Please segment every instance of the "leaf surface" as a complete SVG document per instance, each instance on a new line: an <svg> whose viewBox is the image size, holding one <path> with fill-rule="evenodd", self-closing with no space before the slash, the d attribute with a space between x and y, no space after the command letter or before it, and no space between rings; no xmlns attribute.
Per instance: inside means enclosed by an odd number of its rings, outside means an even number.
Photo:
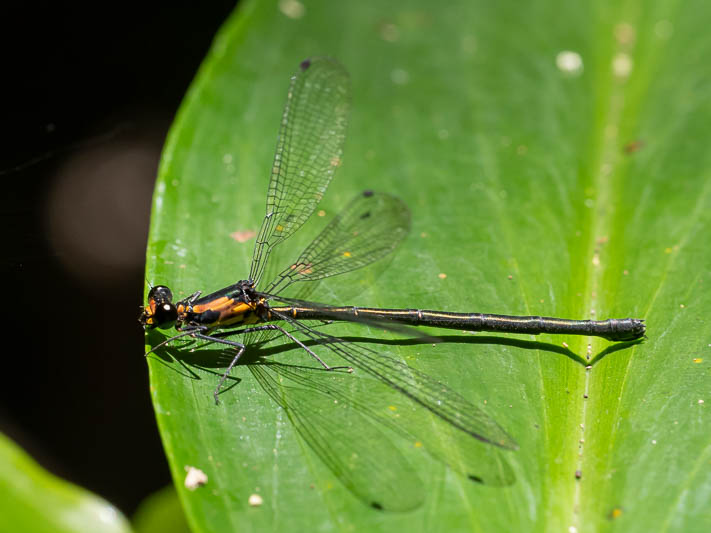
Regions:
<svg viewBox="0 0 711 533"><path fill-rule="evenodd" d="M331 434L377 459L381 432L406 463L381 464L422 482L422 502L406 513L369 509L313 442L302 436L287 405L309 396L303 391L344 377L310 373L308 385L280 404L264 389L248 364L237 366L217 407L211 394L231 355L217 347L180 343L149 358L154 405L168 458L191 526L197 531L266 530L557 531L707 531L711 526L711 440L709 408L711 281L711 136L709 7L703 3L511 3L460 2L439 9L426 2L391 5L368 1L349 4L313 1L302 14L270 3L246 2L224 26L185 100L166 143L157 184L147 258L147 280L171 286L177 297L215 290L248 276L254 240L247 237L259 229L288 78L302 59L322 54L338 58L351 74L353 102L342 165L318 209L324 211L284 245L283 269L356 192L370 188L402 197L412 213L412 234L385 264L322 282L310 297L324 303L586 318L646 318L649 337L641 343L612 345L601 339L436 333L445 342L415 341L365 325L330 324L327 333L357 340L437 379L482 409L514 438L521 449L497 454L511 468L512 484L476 484L445 453L421 454L410 437L360 409L355 418L367 417L378 431L359 436L344 424ZM272 362L313 367L313 361L293 344L269 346L255 355ZM185 468L200 468L209 480L192 492L184 488ZM254 494L262 498L259 507L248 502ZM363 393L348 396L355 405Z"/></svg>

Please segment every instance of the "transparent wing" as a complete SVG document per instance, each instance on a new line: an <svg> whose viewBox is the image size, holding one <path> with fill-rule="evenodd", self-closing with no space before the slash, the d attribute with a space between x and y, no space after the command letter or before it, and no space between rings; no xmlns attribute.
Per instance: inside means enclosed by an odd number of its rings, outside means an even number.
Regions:
<svg viewBox="0 0 711 533"><path fill-rule="evenodd" d="M269 294L278 294L293 283L300 281L314 281L351 271L365 266L383 257L393 251L409 232L410 216L407 207L400 199L387 194L365 191L352 200L342 212L338 214L304 251L297 260L279 274L273 282L260 291Z"/></svg>
<svg viewBox="0 0 711 533"><path fill-rule="evenodd" d="M313 212L324 193L336 169L340 165L350 103L350 83L348 75L342 65L330 58L313 58L302 62L296 74L292 77L282 118L267 196L266 214L257 237L249 278L258 284L272 249L299 229Z"/></svg>
<svg viewBox="0 0 711 533"><path fill-rule="evenodd" d="M334 374L271 363L248 365L250 370L262 387L280 407L284 409L294 427L309 446L327 466L336 477L356 496L370 506L391 511L409 511L423 504L426 494L424 484L412 466L382 430L377 420L352 402L344 401L349 384L340 382L339 377ZM352 385L357 380L349 380Z"/></svg>
<svg viewBox="0 0 711 533"><path fill-rule="evenodd" d="M515 476L504 455L506 451L479 441L460 431L380 381L340 372L329 372L280 363L266 362L248 366L271 396L287 411L296 428L312 448L351 491L370 504L377 502L385 509L395 510L415 507L422 500L424 488L407 468L407 460L398 453L381 429L388 428L406 439L416 449L424 451L466 477L490 486L509 486L515 481ZM272 381L272 387L264 385L268 375Z"/></svg>
<svg viewBox="0 0 711 533"><path fill-rule="evenodd" d="M285 322L298 329L299 333L316 344L323 346L341 358L355 369L359 369L374 377L426 409L453 427L481 441L506 449L518 449L517 444L489 415L457 393L438 381L398 360L359 345L326 334L288 316L271 311L276 314Z"/></svg>

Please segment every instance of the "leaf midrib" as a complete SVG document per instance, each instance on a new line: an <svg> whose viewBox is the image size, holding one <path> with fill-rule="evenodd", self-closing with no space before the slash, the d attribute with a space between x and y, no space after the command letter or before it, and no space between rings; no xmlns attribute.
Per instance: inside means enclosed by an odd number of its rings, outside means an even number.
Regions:
<svg viewBox="0 0 711 533"><path fill-rule="evenodd" d="M624 53L633 57L634 46L626 46L615 39L614 33L610 31L608 41L602 45L601 61L595 76L599 89L595 110L605 110L598 114L593 133L594 149L590 158L590 179L585 188L594 191L594 202L590 210L588 240L583 260L587 265L581 317L593 313L592 319L606 319L600 314L613 308L605 291L606 271L609 267L612 248L605 248L605 241L614 236L622 238L614 232L620 230L615 225L615 207L620 202L622 175L626 170L620 147L620 135L622 128L626 102L626 85L630 77L616 77L612 67L613 58L618 54ZM572 405L577 411L578 422L567 429L573 434L579 434L581 439L570 440L579 447L575 467L570 472L585 472L586 456L595 454L595 450L586 450L586 431L590 431L597 416L605 405L611 408L613 420L617 419L632 360L629 356L622 372L619 394L607 394L593 401L587 397L596 376L595 368L585 369L582 382L582 391L577 391L576 398L585 398ZM578 531L582 531L584 525L597 523L594 516L584 517L583 504L585 500L583 492L588 485L570 475L570 483L574 484L572 505L565 523L572 524ZM586 338L586 343L601 343L599 339ZM596 498L599 502L605 500L598 488ZM614 428L610 440L614 441ZM607 454L608 462L613 455ZM576 420L575 416L566 420Z"/></svg>

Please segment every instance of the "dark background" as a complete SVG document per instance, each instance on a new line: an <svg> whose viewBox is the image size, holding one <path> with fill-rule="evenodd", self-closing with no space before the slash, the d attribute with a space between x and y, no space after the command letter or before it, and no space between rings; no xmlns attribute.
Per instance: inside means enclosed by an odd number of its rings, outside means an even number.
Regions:
<svg viewBox="0 0 711 533"><path fill-rule="evenodd" d="M33 4L21 11L0 10L2 29L2 143L0 173L3 195L3 278L10 293L3 291L3 343L0 430L17 442L47 469L104 497L130 515L145 496L171 482L150 402L146 361L143 357L143 334L137 322L144 286L143 271L151 196L162 142L183 96L218 29L234 7L235 2L216 1L191 5L142 3L140 8L114 4L71 5Z"/></svg>

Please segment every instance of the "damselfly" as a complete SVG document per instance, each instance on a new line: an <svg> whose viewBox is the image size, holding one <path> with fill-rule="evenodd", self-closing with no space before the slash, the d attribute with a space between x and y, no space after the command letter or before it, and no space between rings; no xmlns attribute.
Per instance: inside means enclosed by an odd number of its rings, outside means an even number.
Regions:
<svg viewBox="0 0 711 533"><path fill-rule="evenodd" d="M600 336L612 341L636 340L645 334L644 322L638 319L572 320L534 316L515 316L406 309L384 309L323 305L284 296L285 290L363 267L387 255L402 241L409 231L409 212L403 202L393 196L367 191L360 194L325 228L297 259L266 283L262 283L272 251L300 229L315 210L341 160L350 101L350 78L340 64L328 58L304 60L291 81L281 123L267 196L267 211L256 239L249 278L204 296L198 291L174 304L171 289L162 285L152 287L139 321L145 328L176 329L178 333L153 347L151 351L185 336L234 348L235 354L214 391L215 402L223 384L249 345L283 334L307 352L326 369L332 369L317 352L327 350L339 356L348 368L365 372L426 409L448 425L477 439L508 449L516 448L514 440L480 409L438 381L396 359L327 334L304 321L344 321L383 324L394 329L410 326L430 326L462 330L533 334L549 333ZM242 334L242 342L229 338Z"/></svg>

